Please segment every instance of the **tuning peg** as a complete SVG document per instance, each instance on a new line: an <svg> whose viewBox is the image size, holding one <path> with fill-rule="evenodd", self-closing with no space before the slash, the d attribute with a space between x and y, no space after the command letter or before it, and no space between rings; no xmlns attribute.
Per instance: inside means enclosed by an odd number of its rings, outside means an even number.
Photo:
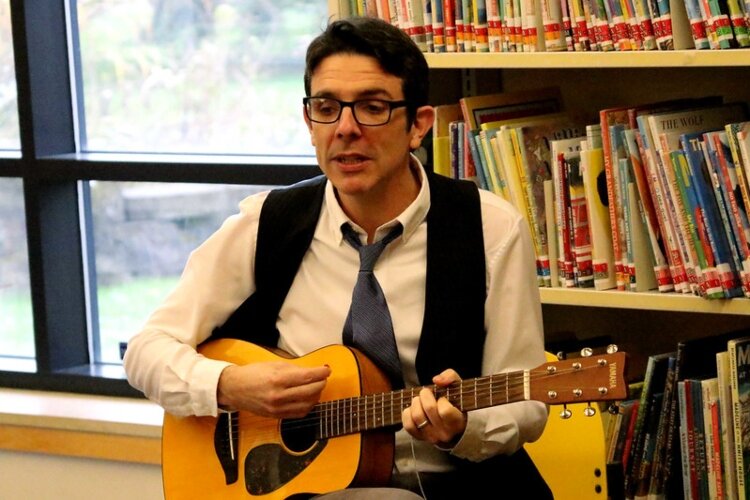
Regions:
<svg viewBox="0 0 750 500"><path fill-rule="evenodd" d="M613 354L619 351L619 349L617 345L615 344L609 344L606 348L607 355L608 354Z"/></svg>
<svg viewBox="0 0 750 500"><path fill-rule="evenodd" d="M592 407L590 401L587 406L584 410L584 415L588 417L594 416L596 413L596 409Z"/></svg>
<svg viewBox="0 0 750 500"><path fill-rule="evenodd" d="M619 409L618 407L615 403L611 403L610 405L609 403L607 410L609 414L615 415L619 413Z"/></svg>
<svg viewBox="0 0 750 500"><path fill-rule="evenodd" d="M566 359L566 355L564 351L558 351L556 354L557 359L560 361Z"/></svg>
<svg viewBox="0 0 750 500"><path fill-rule="evenodd" d="M588 357L592 356L593 352L593 349L589 347L584 347L586 348L581 349L580 353L581 357Z"/></svg>
<svg viewBox="0 0 750 500"><path fill-rule="evenodd" d="M563 405L563 408L560 413L560 418L565 419L569 419L572 415L572 414L571 410L567 408L567 405Z"/></svg>

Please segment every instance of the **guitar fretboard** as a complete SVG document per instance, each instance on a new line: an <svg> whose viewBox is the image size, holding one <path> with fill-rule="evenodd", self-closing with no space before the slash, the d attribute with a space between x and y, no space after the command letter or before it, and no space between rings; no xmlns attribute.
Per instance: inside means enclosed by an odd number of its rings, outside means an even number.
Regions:
<svg viewBox="0 0 750 500"><path fill-rule="evenodd" d="M317 438L322 439L392 426L400 424L403 410L410 406L412 399L418 395L423 387L415 387L402 390L323 402L315 406L312 413L318 416ZM446 397L450 403L464 412L528 399L528 370L503 374L499 374L464 380L447 387L425 386L436 394L436 398Z"/></svg>

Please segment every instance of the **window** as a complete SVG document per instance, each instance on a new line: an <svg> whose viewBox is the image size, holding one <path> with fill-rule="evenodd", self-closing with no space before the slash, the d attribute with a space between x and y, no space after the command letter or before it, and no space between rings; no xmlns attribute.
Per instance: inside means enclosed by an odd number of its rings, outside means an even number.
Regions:
<svg viewBox="0 0 750 500"><path fill-rule="evenodd" d="M269 187L217 184L177 184L91 181L90 185L95 247L100 348L95 357L99 362L120 363L120 343L124 342L138 330L155 306L159 304L176 283L190 252L206 239L231 214L236 212L238 204L243 198Z"/></svg>
<svg viewBox="0 0 750 500"><path fill-rule="evenodd" d="M119 346L133 334L174 285L191 250L219 226L244 196L270 186L288 184L319 174L302 116L304 50L328 20L326 0L277 0L273 2L160 0L71 0L46 4L44 9L29 8L26 2L13 2L13 17L7 0L0 1L0 62L5 61L10 39L21 54L15 67L12 58L0 67L0 149L16 149L16 153L0 156L0 285L14 275L13 286L0 287L0 385L120 395L138 395L123 378ZM7 124L6 106L13 108L14 123ZM6 104L6 86L12 90L13 104ZM12 307L12 329L6 324ZM4 245L10 232L14 245ZM17 357L29 362L21 369Z"/></svg>
<svg viewBox="0 0 750 500"><path fill-rule="evenodd" d="M0 355L16 361L13 365L17 365L19 360L34 358L33 330L28 267L28 259L22 186L20 179L0 178L0 333ZM20 366L29 367L28 363Z"/></svg>
<svg viewBox="0 0 750 500"><path fill-rule="evenodd" d="M320 31L326 19L327 3L298 0L279 0L271 2L229 0L205 2L162 0L111 1L81 0L77 3L86 123L85 150L109 151L229 153L275 155L312 155L313 151L303 122L300 101L303 91L304 54L311 37Z"/></svg>
<svg viewBox="0 0 750 500"><path fill-rule="evenodd" d="M20 150L20 141L18 123L16 88L15 74L13 58L13 49L11 29L9 0L0 0L0 150Z"/></svg>

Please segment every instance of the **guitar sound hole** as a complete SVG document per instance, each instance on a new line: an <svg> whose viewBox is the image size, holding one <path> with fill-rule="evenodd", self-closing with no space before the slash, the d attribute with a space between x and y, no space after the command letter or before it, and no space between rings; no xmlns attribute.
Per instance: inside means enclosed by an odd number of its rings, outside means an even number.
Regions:
<svg viewBox="0 0 750 500"><path fill-rule="evenodd" d="M314 419L310 417L304 417L300 419L285 419L281 421L281 435L283 442L288 449L294 452L302 452L311 448L317 441L316 431L318 428L318 419Z"/></svg>

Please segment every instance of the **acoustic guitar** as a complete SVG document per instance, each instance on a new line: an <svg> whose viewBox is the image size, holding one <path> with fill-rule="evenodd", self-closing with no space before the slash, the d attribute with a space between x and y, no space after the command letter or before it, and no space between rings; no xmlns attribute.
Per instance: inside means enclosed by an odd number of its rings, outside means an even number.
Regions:
<svg viewBox="0 0 750 500"><path fill-rule="evenodd" d="M238 364L285 359L300 366L329 365L332 371L319 402L306 417L295 419L271 419L240 411L221 414L217 417L176 417L165 413L162 440L162 467L165 498L169 500L188 499L283 499L297 495L324 493L352 486L374 486L387 484L393 466L394 432L401 423L401 415L422 387L391 391L385 376L366 356L352 348L338 345L325 347L301 357L294 358L278 350L270 350L241 340L221 339L207 342L198 349L204 356ZM466 411L527 400L534 400L553 405L587 402L620 400L627 398L627 386L624 378L626 354L620 352L542 364L536 368L463 380L448 387L426 386L461 410Z"/></svg>

